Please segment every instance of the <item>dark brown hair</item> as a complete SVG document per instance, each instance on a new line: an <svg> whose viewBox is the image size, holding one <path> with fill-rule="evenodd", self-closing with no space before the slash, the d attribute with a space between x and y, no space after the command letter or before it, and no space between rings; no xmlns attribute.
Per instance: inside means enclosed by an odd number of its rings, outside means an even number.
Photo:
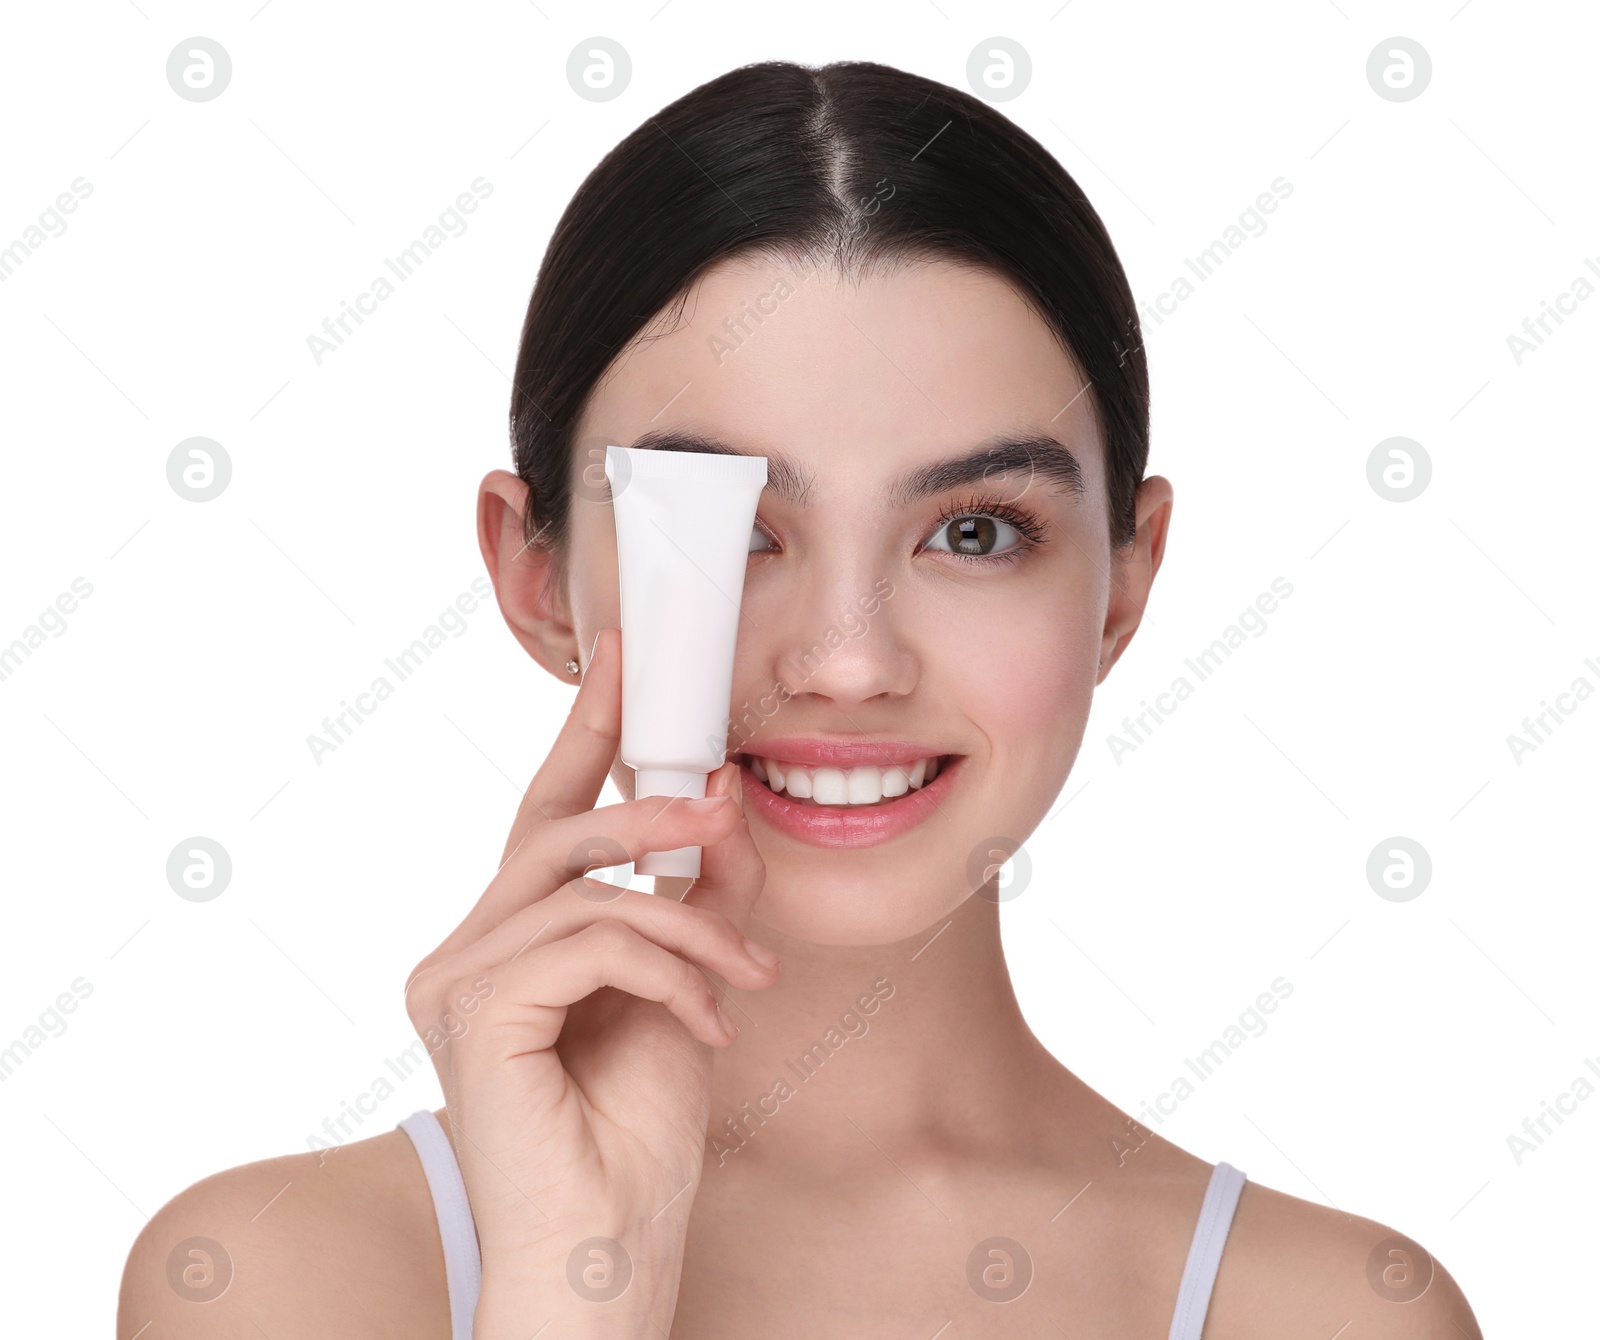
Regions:
<svg viewBox="0 0 1600 1340"><path fill-rule="evenodd" d="M623 139L583 181L556 226L534 287L521 338L509 415L515 470L533 491L524 538L565 556L571 495L573 434L594 385L618 353L676 299L680 307L703 270L733 256L758 252L837 263L846 275L881 264L926 257L985 267L1009 279L1055 333L1084 375L1105 450L1111 544L1120 550L1135 536L1134 496L1147 464L1149 429L1148 375L1134 299L1106 229L1076 182L1038 142L989 104L966 92L877 62L840 62L818 67L773 60L733 69L674 101ZM893 205L873 208L888 187Z"/></svg>

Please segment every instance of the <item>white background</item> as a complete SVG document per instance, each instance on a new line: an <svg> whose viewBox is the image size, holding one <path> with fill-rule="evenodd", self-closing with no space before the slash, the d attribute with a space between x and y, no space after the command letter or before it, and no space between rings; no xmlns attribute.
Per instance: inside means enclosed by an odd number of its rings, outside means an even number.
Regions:
<svg viewBox="0 0 1600 1340"><path fill-rule="evenodd" d="M406 971L456 923L492 873L517 803L571 699L520 651L489 604L320 766L306 740L482 573L471 514L477 481L510 460L505 421L516 340L547 237L575 187L618 139L691 87L748 60L873 58L964 87L969 52L998 33L1027 48L1033 82L1002 109L1058 156L1105 218L1141 304L1153 300L1279 176L1294 192L1172 317L1145 325L1154 385L1152 469L1175 481L1175 522L1144 627L1100 694L1061 811L1030 838L1031 885L1005 908L1007 946L1029 1021L1067 1066L1130 1112L1158 1094L1278 976L1293 984L1280 1010L1160 1127L1170 1139L1271 1186L1380 1220L1423 1242L1455 1273L1489 1335L1592 1329L1599 1095L1517 1164L1506 1140L1600 1056L1592 845L1600 702L1591 697L1519 765L1506 738L1580 676L1600 688L1590 513L1598 481L1592 408L1600 300L1587 301L1519 366L1506 338L1600 258L1592 82L1600 25L1580 5L1438 4L979 4L483 3L470 6L104 3L12 9L0 53L0 248L82 176L93 194L0 285L5 482L0 494L0 645L82 577L94 592L0 688L5 882L0 1047L11 1044L79 977L93 994L0 1084L10 1331L87 1334L106 1325L125 1253L147 1217L186 1185L221 1168L298 1149L413 1041L400 996ZM494 187L469 223L319 367L305 341L481 175ZM1294 586L1266 626L1120 764L1106 740L1279 576ZM180 100L164 77L168 52L198 33L229 50L233 82L214 102ZM597 33L629 50L633 82L615 101L585 102L566 83L568 52ZM196 434L224 444L235 473L219 499L197 505L167 485L168 454ZM1433 82L1409 103L1380 99L1365 78L1369 51L1398 34L1428 49ZM169 852L199 834L229 851L233 880L214 902L180 900L165 878ZM1368 853L1396 834L1423 844L1434 872L1421 897L1387 902L1366 881ZM1367 482L1368 454L1396 434L1424 444L1434 476L1415 501L1386 501ZM441 1102L431 1070L403 1083L357 1135Z"/></svg>

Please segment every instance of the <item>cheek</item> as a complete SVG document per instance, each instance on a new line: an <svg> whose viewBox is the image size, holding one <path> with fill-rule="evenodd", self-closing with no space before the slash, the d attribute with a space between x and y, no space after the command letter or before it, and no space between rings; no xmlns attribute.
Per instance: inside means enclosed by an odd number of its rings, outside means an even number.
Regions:
<svg viewBox="0 0 1600 1340"><path fill-rule="evenodd" d="M1066 596L1045 602L1029 601L1026 606L968 626L973 656L956 658L947 672L954 676L955 701L968 704L973 721L990 742L998 759L1019 765L1015 775L1034 777L1037 768L1058 770L1064 777L1076 754L1092 703L1100 646L1101 622L1093 617L1092 602L1075 600Z"/></svg>
<svg viewBox="0 0 1600 1340"><path fill-rule="evenodd" d="M1080 736L1091 705L1098 638L1056 642L1037 637L1021 640L1011 647L989 642L984 659L989 667L981 682L972 684L968 701L983 702L985 715L978 725L1008 754L1036 743L1054 751L1065 735Z"/></svg>
<svg viewBox="0 0 1600 1340"><path fill-rule="evenodd" d="M578 505L574 503L575 514L567 567L567 593L570 614L579 645L586 656L600 628L620 626L620 590L614 526L600 525L588 513L597 509L586 508L583 515L577 515Z"/></svg>
<svg viewBox="0 0 1600 1340"><path fill-rule="evenodd" d="M1029 712L1035 718L1057 714L1068 697L1076 697L1081 688L1093 689L1103 621L1094 607L1093 592L1076 589L1064 581L1030 586L1025 592L997 593L962 612L959 623L967 628L964 640L974 654L954 658L950 664L967 688L998 700L1000 707Z"/></svg>

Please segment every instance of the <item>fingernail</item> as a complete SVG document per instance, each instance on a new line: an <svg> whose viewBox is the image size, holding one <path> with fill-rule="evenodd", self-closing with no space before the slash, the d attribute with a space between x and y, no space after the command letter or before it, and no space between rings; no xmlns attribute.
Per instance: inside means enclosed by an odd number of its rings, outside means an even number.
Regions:
<svg viewBox="0 0 1600 1340"><path fill-rule="evenodd" d="M779 956L770 949L745 937L743 942L746 953L752 958L762 965L770 968L776 966L779 962Z"/></svg>
<svg viewBox="0 0 1600 1340"><path fill-rule="evenodd" d="M726 1013L720 1003L716 1006L716 1013L719 1023L729 1038L737 1037L739 1030L737 1026Z"/></svg>
<svg viewBox="0 0 1600 1340"><path fill-rule="evenodd" d="M725 795L715 795L685 801L684 803L688 808L697 813L708 813L713 812L729 801L729 797Z"/></svg>

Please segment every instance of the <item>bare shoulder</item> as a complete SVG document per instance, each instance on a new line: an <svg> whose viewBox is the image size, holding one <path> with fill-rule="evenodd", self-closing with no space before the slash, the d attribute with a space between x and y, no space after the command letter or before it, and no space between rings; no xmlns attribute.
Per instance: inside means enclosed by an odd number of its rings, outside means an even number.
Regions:
<svg viewBox="0 0 1600 1340"><path fill-rule="evenodd" d="M245 1164L206 1177L177 1194L148 1221L131 1247L121 1282L117 1328L118 1340L187 1340L220 1335L246 1335L437 1340L451 1332L441 1243L424 1172L406 1132L395 1129L327 1151L298 1153Z"/></svg>
<svg viewBox="0 0 1600 1340"><path fill-rule="evenodd" d="M1373 1340L1481 1340L1481 1331L1460 1288L1444 1267L1424 1246L1388 1226L1247 1182L1243 1188L1216 1280L1205 1335L1252 1340L1295 1334L1360 1336Z"/></svg>

